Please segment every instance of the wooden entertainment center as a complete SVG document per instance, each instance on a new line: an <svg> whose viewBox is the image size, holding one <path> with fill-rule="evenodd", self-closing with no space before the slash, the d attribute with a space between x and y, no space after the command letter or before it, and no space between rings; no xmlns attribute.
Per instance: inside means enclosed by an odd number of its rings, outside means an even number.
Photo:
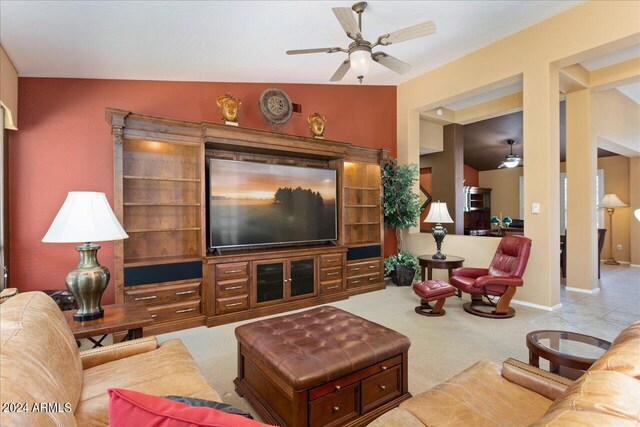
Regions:
<svg viewBox="0 0 640 427"><path fill-rule="evenodd" d="M199 123L143 115L108 107L106 117L112 130L114 149L114 212L129 235L129 239L115 242L115 268L114 275L116 302L140 301L146 304L155 322L144 333L155 334L203 325L212 326L336 301L356 294L384 289L383 264L383 222L380 204L381 192L380 167L387 155L386 150L364 148L345 143L203 122ZM209 158L334 169L337 177L337 240L319 244L245 248L214 253L207 251L207 162Z"/></svg>

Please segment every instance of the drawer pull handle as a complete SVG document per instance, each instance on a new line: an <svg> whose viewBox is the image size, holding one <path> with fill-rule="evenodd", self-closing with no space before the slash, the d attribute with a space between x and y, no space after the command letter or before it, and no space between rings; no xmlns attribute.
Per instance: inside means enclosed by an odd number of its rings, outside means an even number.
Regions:
<svg viewBox="0 0 640 427"><path fill-rule="evenodd" d="M334 405L333 410L334 413L339 411L341 409L337 406L335 406Z"/></svg>
<svg viewBox="0 0 640 427"><path fill-rule="evenodd" d="M197 291L193 290L188 290L190 291L184 291L178 292L177 291L175 295L179 296L180 295L184 295L193 294Z"/></svg>
<svg viewBox="0 0 640 427"><path fill-rule="evenodd" d="M156 299L158 297L154 295L153 296L141 297L134 298L135 301L150 300Z"/></svg>
<svg viewBox="0 0 640 427"><path fill-rule="evenodd" d="M355 267L350 270L354 271L358 271L361 269L357 267Z"/></svg>
<svg viewBox="0 0 640 427"><path fill-rule="evenodd" d="M367 268L372 269L379 267L376 265L371 265Z"/></svg>
<svg viewBox="0 0 640 427"><path fill-rule="evenodd" d="M325 289L329 290L339 288L339 285L336 285L328 287Z"/></svg>
<svg viewBox="0 0 640 427"><path fill-rule="evenodd" d="M367 280L372 281L377 280L377 277L371 277Z"/></svg>
<svg viewBox="0 0 640 427"><path fill-rule="evenodd" d="M362 280L354 280L350 282L352 283L356 284L354 283L358 283Z"/></svg>
<svg viewBox="0 0 640 427"><path fill-rule="evenodd" d="M223 289L227 291L232 290L240 289L244 286L240 285L237 285L239 286L235 286L225 287L227 288Z"/></svg>
<svg viewBox="0 0 640 427"><path fill-rule="evenodd" d="M335 391L337 391L341 390L341 386L337 385L335 387Z"/></svg>
<svg viewBox="0 0 640 427"><path fill-rule="evenodd" d="M340 274L340 272L331 272L333 273L328 273L325 275L330 276L334 276Z"/></svg>
<svg viewBox="0 0 640 427"><path fill-rule="evenodd" d="M383 366L385 365L381 366L381 370L383 371L386 371L387 370L387 366Z"/></svg>
<svg viewBox="0 0 640 427"><path fill-rule="evenodd" d="M234 270L228 270L223 273L225 274L229 274L240 273L244 271L243 269L238 269Z"/></svg>
<svg viewBox="0 0 640 427"><path fill-rule="evenodd" d="M157 317L157 314L153 314L152 313L151 318L153 318Z"/></svg>
<svg viewBox="0 0 640 427"><path fill-rule="evenodd" d="M236 302L234 303L226 304L225 307L231 307L238 306L243 304L243 302Z"/></svg>
<svg viewBox="0 0 640 427"><path fill-rule="evenodd" d="M176 314L192 312L196 310L196 308L190 308L188 309L177 310L176 313Z"/></svg>
<svg viewBox="0 0 640 427"><path fill-rule="evenodd" d="M385 385L381 385L379 386L381 391L383 391L387 388L386 387Z"/></svg>
<svg viewBox="0 0 640 427"><path fill-rule="evenodd" d="M336 259L326 259L325 261L328 263L334 262L338 262L340 259L338 258L334 258Z"/></svg>

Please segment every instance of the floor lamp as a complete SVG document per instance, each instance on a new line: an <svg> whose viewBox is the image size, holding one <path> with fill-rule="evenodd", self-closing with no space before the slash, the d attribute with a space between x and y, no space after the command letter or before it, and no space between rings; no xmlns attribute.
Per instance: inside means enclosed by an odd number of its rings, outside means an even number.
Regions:
<svg viewBox="0 0 640 427"><path fill-rule="evenodd" d="M606 209L609 215L610 223L610 251L609 258L605 262L605 264L610 265L619 265L619 262L616 261L613 255L613 226L612 217L616 207L626 207L627 205L620 200L617 195L612 193L613 194L606 194L603 198L599 206Z"/></svg>

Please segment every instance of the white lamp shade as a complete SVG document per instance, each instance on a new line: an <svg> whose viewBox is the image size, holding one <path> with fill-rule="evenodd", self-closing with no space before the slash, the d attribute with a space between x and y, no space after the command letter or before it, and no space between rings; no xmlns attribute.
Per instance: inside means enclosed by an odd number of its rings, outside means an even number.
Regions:
<svg viewBox="0 0 640 427"><path fill-rule="evenodd" d="M358 50L351 53L349 57L350 61L350 65L357 77L361 78L366 76L369 70L370 64L370 59L371 53L365 50Z"/></svg>
<svg viewBox="0 0 640 427"><path fill-rule="evenodd" d="M636 209L634 212L634 215L639 222L640 220L640 209Z"/></svg>
<svg viewBox="0 0 640 427"><path fill-rule="evenodd" d="M616 194L610 193L612 194L606 194L603 198L601 202L599 207L604 208L626 207L627 205L620 200Z"/></svg>
<svg viewBox="0 0 640 427"><path fill-rule="evenodd" d="M74 243L108 241L126 239L128 236L118 221L110 206L104 193L94 192L70 192L42 241L46 243Z"/></svg>
<svg viewBox="0 0 640 427"><path fill-rule="evenodd" d="M431 202L431 208L427 216L424 221L428 223L454 223L448 212L446 202Z"/></svg>

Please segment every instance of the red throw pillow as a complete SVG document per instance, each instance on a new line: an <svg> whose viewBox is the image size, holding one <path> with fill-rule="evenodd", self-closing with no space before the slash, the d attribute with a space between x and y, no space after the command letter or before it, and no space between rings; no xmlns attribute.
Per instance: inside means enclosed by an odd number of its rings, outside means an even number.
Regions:
<svg viewBox="0 0 640 427"><path fill-rule="evenodd" d="M267 425L238 415L228 414L212 408L191 406L160 397L123 389L107 389L110 398L109 403L109 422L111 427L139 427L143 426L164 427L194 427L198 426L215 427L266 427Z"/></svg>

